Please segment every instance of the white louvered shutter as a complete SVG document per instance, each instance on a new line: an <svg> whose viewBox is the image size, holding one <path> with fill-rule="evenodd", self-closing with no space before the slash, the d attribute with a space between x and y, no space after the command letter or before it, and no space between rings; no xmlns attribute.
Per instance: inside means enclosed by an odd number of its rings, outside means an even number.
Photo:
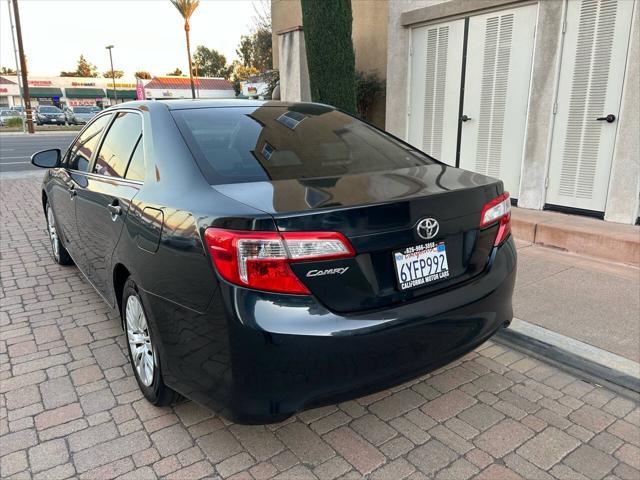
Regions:
<svg viewBox="0 0 640 480"><path fill-rule="evenodd" d="M510 9L471 17L469 21L469 28L463 112L470 119L462 124L460 167L501 179L513 198L517 198L519 187L527 114L537 8L536 4Z"/></svg>
<svg viewBox="0 0 640 480"><path fill-rule="evenodd" d="M546 203L603 212L605 207L623 83L634 2L633 0L570 0L568 4L567 17L557 101L557 111L554 126L549 173L549 186ZM616 115L616 120L611 123L597 119L610 114Z"/></svg>
<svg viewBox="0 0 640 480"><path fill-rule="evenodd" d="M455 165L463 46L464 28L464 19L456 21L412 29L410 62L411 70L409 92L408 142L436 158L450 165Z"/></svg>

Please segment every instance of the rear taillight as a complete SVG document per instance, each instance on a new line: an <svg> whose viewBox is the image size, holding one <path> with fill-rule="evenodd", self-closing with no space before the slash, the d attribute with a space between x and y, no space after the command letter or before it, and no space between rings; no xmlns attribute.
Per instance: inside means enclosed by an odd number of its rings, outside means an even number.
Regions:
<svg viewBox="0 0 640 480"><path fill-rule="evenodd" d="M484 205L481 215L480 228L484 228L499 222L499 227L494 244L496 247L505 241L511 230L510 226L511 206L510 198L508 192L504 192L504 193Z"/></svg>
<svg viewBox="0 0 640 480"><path fill-rule="evenodd" d="M294 294L309 294L310 292L292 271L290 264L299 261L325 260L352 257L355 253L350 243L342 234L335 232L287 232L283 233L273 232L238 231L210 228L205 231L205 241L215 266L221 276L226 280L234 284L249 288L267 291Z"/></svg>

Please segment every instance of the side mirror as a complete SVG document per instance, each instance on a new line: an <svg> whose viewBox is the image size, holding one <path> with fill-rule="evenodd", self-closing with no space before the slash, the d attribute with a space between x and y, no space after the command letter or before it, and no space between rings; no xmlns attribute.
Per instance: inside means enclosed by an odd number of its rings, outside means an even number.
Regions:
<svg viewBox="0 0 640 480"><path fill-rule="evenodd" d="M35 153L31 156L31 163L37 167L46 168L55 168L60 166L61 156L61 150L56 148L42 151Z"/></svg>

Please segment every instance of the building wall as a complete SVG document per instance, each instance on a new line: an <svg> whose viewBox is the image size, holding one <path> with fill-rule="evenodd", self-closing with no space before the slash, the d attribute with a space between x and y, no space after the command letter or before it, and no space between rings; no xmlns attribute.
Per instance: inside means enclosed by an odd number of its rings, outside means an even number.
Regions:
<svg viewBox="0 0 640 480"><path fill-rule="evenodd" d="M545 184L548 173L553 129L553 111L562 51L562 32L565 1L542 0L537 3L538 9L528 112L523 153L518 206L540 210L545 206L546 189ZM399 0L389 2L387 64L386 129L401 138L407 138L409 53L410 27L430 22L439 22L481 13L489 8L517 6L527 0ZM604 219L626 223L634 223L639 212L640 156L640 140L637 113L640 109L640 97L638 84L639 30L640 3L636 1L621 104L620 113Z"/></svg>
<svg viewBox="0 0 640 480"><path fill-rule="evenodd" d="M356 63L356 69L367 72L374 71L383 79L387 77L387 59L386 55L387 37L388 0L352 0L352 9L353 15L352 34ZM274 68L279 68L280 61L278 41L278 32L302 25L302 15L300 0L272 0L271 8L272 14L272 26L273 36L272 40ZM373 104L371 112L373 123L383 128L385 116L385 103L384 96L380 95Z"/></svg>

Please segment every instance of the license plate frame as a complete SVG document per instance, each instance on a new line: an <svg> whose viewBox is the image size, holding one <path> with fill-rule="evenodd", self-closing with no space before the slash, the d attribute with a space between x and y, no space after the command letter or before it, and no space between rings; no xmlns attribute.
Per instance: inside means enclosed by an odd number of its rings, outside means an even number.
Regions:
<svg viewBox="0 0 640 480"><path fill-rule="evenodd" d="M402 292L427 286L449 278L450 274L446 249L446 245L444 241L440 241L410 246L403 249L394 251L392 254L393 265L398 288Z"/></svg>

